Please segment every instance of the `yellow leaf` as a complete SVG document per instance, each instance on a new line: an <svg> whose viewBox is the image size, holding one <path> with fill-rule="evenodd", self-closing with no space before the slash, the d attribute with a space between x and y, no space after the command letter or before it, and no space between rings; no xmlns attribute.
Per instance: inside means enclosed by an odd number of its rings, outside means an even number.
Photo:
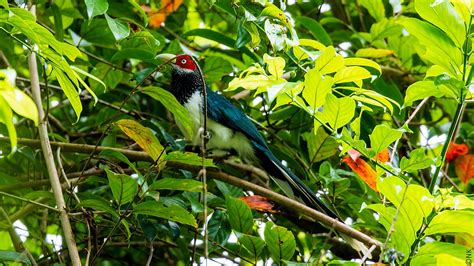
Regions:
<svg viewBox="0 0 474 266"><path fill-rule="evenodd" d="M337 72L334 77L334 81L336 84L339 83L355 82L356 84L361 82L362 80L367 78L371 78L371 75L369 71L361 67L354 66L352 67L346 67Z"/></svg>
<svg viewBox="0 0 474 266"><path fill-rule="evenodd" d="M375 69L379 72L379 76L382 73L380 65L373 61L368 59L362 58L345 58L344 60L345 66L361 66L370 67Z"/></svg>
<svg viewBox="0 0 474 266"><path fill-rule="evenodd" d="M325 104L327 94L331 92L331 88L333 84L333 78L329 76L323 77L318 70L314 69L310 69L305 75L305 82L304 80L305 88L303 91L303 97L309 105L314 114L318 108Z"/></svg>
<svg viewBox="0 0 474 266"><path fill-rule="evenodd" d="M378 58L382 58L393 54L395 52L392 50L386 49L366 48L362 48L357 51L356 54L357 57Z"/></svg>
<svg viewBox="0 0 474 266"><path fill-rule="evenodd" d="M268 73L273 76L277 79L282 77L285 66L285 61L283 58L279 57L274 57L270 56L266 53L263 58L264 61L267 65L267 69Z"/></svg>
<svg viewBox="0 0 474 266"><path fill-rule="evenodd" d="M143 126L137 122L133 120L123 119L116 122L116 124L126 135L132 139L155 161L161 159L159 164L161 167L164 160L159 158L164 158L166 154L163 147L155 136L150 129Z"/></svg>
<svg viewBox="0 0 474 266"><path fill-rule="evenodd" d="M315 69L319 70L321 74L322 75L323 75L335 72L344 67L344 60L342 56L336 54L334 47L330 46L322 50L321 54L317 59L315 65Z"/></svg>
<svg viewBox="0 0 474 266"><path fill-rule="evenodd" d="M36 105L32 99L26 94L22 90L16 89L9 90L11 89L5 90L0 90L0 94L5 100L11 108L14 111L18 114L29 119L33 120L36 126L38 125L38 111Z"/></svg>
<svg viewBox="0 0 474 266"><path fill-rule="evenodd" d="M317 50L322 50L326 48L323 44L317 41L310 39L300 39L299 44L300 42L300 46L306 46L311 47Z"/></svg>

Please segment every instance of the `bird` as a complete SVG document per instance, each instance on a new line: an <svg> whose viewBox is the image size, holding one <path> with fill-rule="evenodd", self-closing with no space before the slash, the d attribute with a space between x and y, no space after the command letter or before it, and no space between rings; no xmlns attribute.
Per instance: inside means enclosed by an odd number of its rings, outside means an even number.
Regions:
<svg viewBox="0 0 474 266"><path fill-rule="evenodd" d="M262 167L270 176L288 181L296 194L309 206L333 218L339 218L311 189L275 156L269 148L264 138L257 129L253 122L239 109L223 96L213 91L206 85L207 105L207 130L210 135L205 150L216 151L235 151L242 161ZM189 112L197 130L201 128L203 123L204 101L203 87L205 82L200 69L196 62L189 54L159 54L157 58L172 64L170 91L175 97ZM200 143L200 135L196 129L194 144Z"/></svg>

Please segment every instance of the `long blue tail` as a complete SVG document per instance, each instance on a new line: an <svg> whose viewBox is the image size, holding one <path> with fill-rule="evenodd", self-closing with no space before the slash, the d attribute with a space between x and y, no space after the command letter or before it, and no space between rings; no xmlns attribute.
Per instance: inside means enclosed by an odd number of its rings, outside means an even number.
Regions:
<svg viewBox="0 0 474 266"><path fill-rule="evenodd" d="M267 150L268 151L261 151L262 155L264 155L258 158L262 161L262 165L269 174L277 178L283 179L288 181L294 189L297 196L301 197L306 204L327 215L337 219L339 217L330 208L317 197L315 193L302 182L294 173L281 163L279 159L275 157L271 151Z"/></svg>

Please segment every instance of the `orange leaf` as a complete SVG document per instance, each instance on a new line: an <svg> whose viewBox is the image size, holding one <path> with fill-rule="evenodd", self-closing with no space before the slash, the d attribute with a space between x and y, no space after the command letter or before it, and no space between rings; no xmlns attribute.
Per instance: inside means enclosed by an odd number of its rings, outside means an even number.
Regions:
<svg viewBox="0 0 474 266"><path fill-rule="evenodd" d="M453 142L452 141L449 145L446 155L446 161L450 162L451 161L455 160L459 155L463 155L467 154L469 149L467 145L465 144L457 144Z"/></svg>
<svg viewBox="0 0 474 266"><path fill-rule="evenodd" d="M142 6L143 10L146 12L149 17L149 23L152 28L159 28L163 22L165 22L167 16L174 12L175 11L180 7L183 2L183 0L162 0L161 2L160 9L158 10L154 10L152 9L148 6Z"/></svg>
<svg viewBox="0 0 474 266"><path fill-rule="evenodd" d="M277 211L273 209L274 207L273 203L272 203L266 198L261 196L256 195L252 196L240 197L240 199L244 201L250 208L262 212L276 213Z"/></svg>
<svg viewBox="0 0 474 266"><path fill-rule="evenodd" d="M474 155L472 154L468 154L466 155L462 155L457 158L454 162L455 167L455 171L460 180L465 184L467 184L474 175Z"/></svg>
<svg viewBox="0 0 474 266"><path fill-rule="evenodd" d="M390 156L388 148L387 148L383 150L372 159L374 159L380 162L384 163L389 161L390 160Z"/></svg>
<svg viewBox="0 0 474 266"><path fill-rule="evenodd" d="M371 188L375 191L378 192L376 185L377 174L376 173L374 169L366 162L362 159L360 158L356 158L358 159L354 160L349 156L347 156L342 159L343 163L344 162L355 172L356 172L361 179Z"/></svg>

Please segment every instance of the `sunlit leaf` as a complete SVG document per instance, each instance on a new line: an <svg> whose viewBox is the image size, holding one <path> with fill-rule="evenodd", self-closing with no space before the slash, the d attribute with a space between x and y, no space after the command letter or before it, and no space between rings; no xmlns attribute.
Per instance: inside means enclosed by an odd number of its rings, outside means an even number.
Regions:
<svg viewBox="0 0 474 266"><path fill-rule="evenodd" d="M425 231L425 235L442 234L466 233L474 236L474 231L472 225L472 221L474 221L474 212L465 210L445 210L438 214L433 218Z"/></svg>
<svg viewBox="0 0 474 266"><path fill-rule="evenodd" d="M393 129L387 126L388 125L380 124L382 125L377 125L370 136L371 146L372 150L377 154L384 150L385 149L392 143L397 140L401 138L402 134L403 131L399 129Z"/></svg>
<svg viewBox="0 0 474 266"><path fill-rule="evenodd" d="M309 17L303 16L299 16L301 17L296 18L296 22L300 23L300 25L307 29L312 33L313 37L319 40L320 40L323 45L328 46L332 45L332 41L330 37L326 31L321 25L319 22Z"/></svg>
<svg viewBox="0 0 474 266"><path fill-rule="evenodd" d="M364 79L371 78L371 75L369 71L361 67L353 66L349 66L351 67L346 67L340 70L335 74L334 78L334 82L337 83L341 83L354 82L358 84Z"/></svg>
<svg viewBox="0 0 474 266"><path fill-rule="evenodd" d="M308 152L310 163L318 162L328 158L336 154L339 146L338 142L331 136L325 132L324 128L320 127L316 134L312 133L306 133L304 136L307 142L308 146Z"/></svg>
<svg viewBox="0 0 474 266"><path fill-rule="evenodd" d="M442 254L448 254L454 257L459 258L465 258L466 252L466 247L458 245L452 243L440 242L431 242L433 243L428 243L422 246L421 247L411 261L411 265L419 266L430 265L436 265L437 255Z"/></svg>
<svg viewBox="0 0 474 266"><path fill-rule="evenodd" d="M13 123L13 113L10 107L7 102L2 98L4 97L0 97L0 123L3 123L6 127L9 135L10 143L12 150L12 152L16 150L17 140L17 135L15 127Z"/></svg>
<svg viewBox="0 0 474 266"><path fill-rule="evenodd" d="M372 68L377 70L379 74L379 75L383 73L382 72L380 65L373 61L368 59L362 58L344 58L344 65L347 66L363 66Z"/></svg>
<svg viewBox="0 0 474 266"><path fill-rule="evenodd" d="M0 89L0 97L3 97L13 111L18 114L22 116L30 119L34 121L35 125L38 125L38 111L36 105L30 97L22 91L18 89L14 88L15 89Z"/></svg>
<svg viewBox="0 0 474 266"><path fill-rule="evenodd" d="M324 105L323 116L326 122L335 130L336 130L345 125L351 121L355 114L355 102L350 97L346 97L338 98L331 94L328 94L326 98L326 104Z"/></svg>
<svg viewBox="0 0 474 266"><path fill-rule="evenodd" d="M376 21L379 21L385 18L385 10L384 5L382 1L374 0L361 0L360 3L360 5L367 9L367 10L372 17L375 18Z"/></svg>
<svg viewBox="0 0 474 266"><path fill-rule="evenodd" d="M70 102L75 112L77 117L77 121L79 120L82 110L82 104L77 90L73 84L70 80L62 71L55 68L53 68L52 72L56 77L63 91Z"/></svg>
<svg viewBox="0 0 474 266"><path fill-rule="evenodd" d="M332 77L327 76L323 77L319 71L315 69L310 69L305 75L305 79L304 83L305 87L302 94L304 99L309 105L311 110L315 113L319 107L325 104L327 94L331 92L333 81Z"/></svg>
<svg viewBox="0 0 474 266"><path fill-rule="evenodd" d="M394 54L394 51L392 50L387 49L367 48L361 48L356 51L356 56L360 57L373 58L381 58L389 56Z"/></svg>
<svg viewBox="0 0 474 266"><path fill-rule="evenodd" d="M269 74L273 76L277 79L282 77L285 66L285 61L283 58L279 57L274 57L270 56L266 53L263 58L263 59L267 66L266 68Z"/></svg>
<svg viewBox="0 0 474 266"><path fill-rule="evenodd" d="M178 162L186 164L193 165L201 166L203 165L202 156L201 158L198 154L191 152L186 152L174 151L169 153L165 155L165 160L170 161ZM204 162L205 166L208 167L216 167L213 163L212 159L210 159L206 158Z"/></svg>
<svg viewBox="0 0 474 266"><path fill-rule="evenodd" d="M321 52L320 56L317 59L315 63L315 69L319 71L321 75L324 75L338 71L342 68L344 67L344 60L342 56L337 54L334 48L335 47L330 46L326 48L324 48Z"/></svg>
<svg viewBox="0 0 474 266"><path fill-rule="evenodd" d="M409 159L405 157L402 158L400 164L400 169L401 171L412 172L427 168L434 164L434 160L426 155L424 149L420 148L413 150L410 154Z"/></svg>

